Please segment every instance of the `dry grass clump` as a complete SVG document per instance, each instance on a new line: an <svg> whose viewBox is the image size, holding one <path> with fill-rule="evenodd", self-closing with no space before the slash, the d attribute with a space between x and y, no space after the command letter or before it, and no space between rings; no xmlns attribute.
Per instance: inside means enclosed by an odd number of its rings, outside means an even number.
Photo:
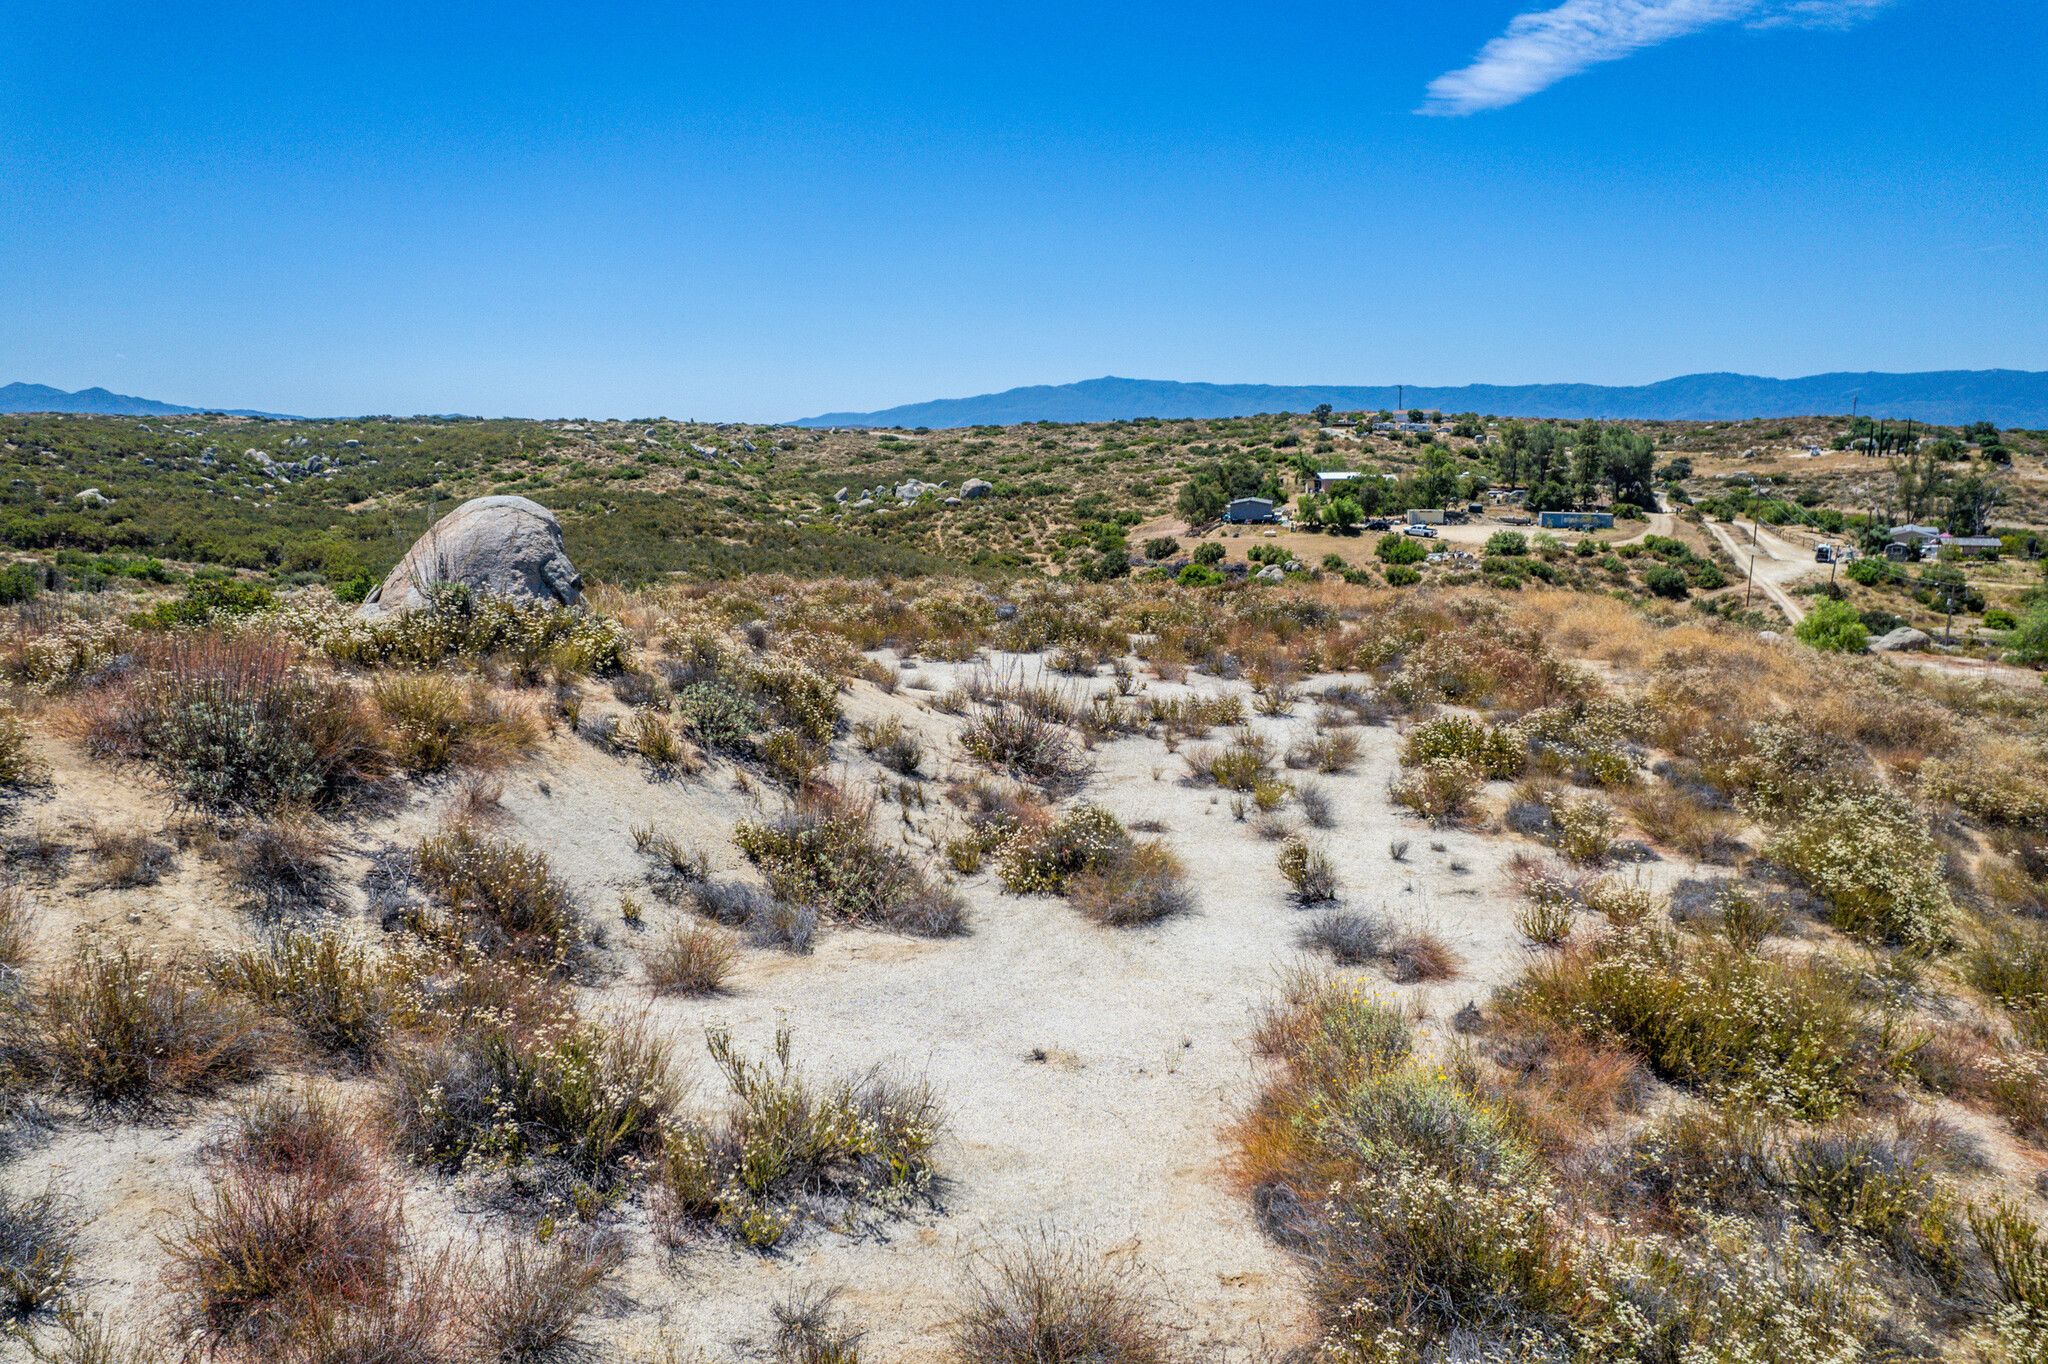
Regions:
<svg viewBox="0 0 2048 1364"><path fill-rule="evenodd" d="M1238 694L1206 695L1198 693L1180 697L1147 697L1145 704L1145 717L1148 723L1159 725L1170 734L1191 738L1205 738L1215 728L1242 725L1245 721L1245 710L1242 697Z"/></svg>
<svg viewBox="0 0 2048 1364"><path fill-rule="evenodd" d="M729 937L709 926L677 924L646 957L646 966L650 985L656 994L708 995L720 991L735 962L736 952Z"/></svg>
<svg viewBox="0 0 2048 1364"><path fill-rule="evenodd" d="M953 1355L964 1364L1050 1364L1054 1361L1088 1361L1092 1364L1172 1364L1186 1355L1177 1334L1163 1319L1163 1308L1144 1284L1135 1266L1092 1253L1082 1246L1045 1235L983 1252L971 1271L966 1306L951 1326Z"/></svg>
<svg viewBox="0 0 2048 1364"><path fill-rule="evenodd" d="M854 734L861 751L872 757L884 768L903 776L917 776L925 756L922 742L916 735L905 730L898 719L892 717L880 723L863 722L854 726Z"/></svg>
<svg viewBox="0 0 2048 1364"><path fill-rule="evenodd" d="M28 960L34 940L35 907L19 884L11 881L0 881L0 967L19 968Z"/></svg>
<svg viewBox="0 0 2048 1364"><path fill-rule="evenodd" d="M499 768L530 752L539 740L540 726L528 708L498 699L481 682L463 682L444 673L386 675L372 684L371 697L389 733L393 758L410 773L430 774L456 767L487 769Z"/></svg>
<svg viewBox="0 0 2048 1364"><path fill-rule="evenodd" d="M1280 847L1277 859L1279 870L1291 887L1291 897L1298 905L1309 905L1325 903L1336 899L1338 883L1333 863L1326 850L1300 839L1291 839Z"/></svg>
<svg viewBox="0 0 2048 1364"><path fill-rule="evenodd" d="M1328 830L1336 825L1334 802L1326 788L1312 781L1302 781L1295 787L1295 795L1304 817L1311 827Z"/></svg>
<svg viewBox="0 0 2048 1364"><path fill-rule="evenodd" d="M254 1077L271 1061L276 1047L271 1030L239 999L216 988L183 958L151 959L124 940L110 948L91 942L82 944L67 965L34 1000L20 1024L25 1033L12 1048L61 1092L75 1095L97 1107L146 1108L173 1096L210 1092L221 1085Z"/></svg>
<svg viewBox="0 0 2048 1364"><path fill-rule="evenodd" d="M99 868L98 888L117 889L154 885L176 864L175 851L168 845L158 842L143 830L117 830L95 826L90 836L88 847Z"/></svg>
<svg viewBox="0 0 2048 1364"><path fill-rule="evenodd" d="M935 1171L930 1157L945 1123L937 1098L924 1082L896 1080L877 1070L818 1084L793 1065L790 1033L778 1031L772 1058L748 1058L722 1029L706 1035L712 1056L727 1080L733 1103L725 1114L711 1123L680 1123L671 1131L660 1173L668 1235L674 1241L697 1229L712 1230L756 1250L769 1250L791 1236L807 1217L844 1226L861 1212L892 1213L929 1194Z"/></svg>
<svg viewBox="0 0 2048 1364"><path fill-rule="evenodd" d="M34 751L28 727L18 716L11 705L0 704L0 786L19 789L47 785L49 778L48 765Z"/></svg>
<svg viewBox="0 0 2048 1364"><path fill-rule="evenodd" d="M976 714L959 736L962 748L980 762L1019 781L1028 782L1054 796L1068 795L1084 786L1090 767L1071 728L1059 720L1013 705L998 704Z"/></svg>
<svg viewBox="0 0 2048 1364"><path fill-rule="evenodd" d="M779 1364L859 1364L864 1332L839 1320L832 1309L841 1290L837 1287L820 1291L813 1289L800 1290L788 1300L771 1305L771 1314L776 1324L775 1357Z"/></svg>
<svg viewBox="0 0 2048 1364"><path fill-rule="evenodd" d="M607 1283L626 1259L626 1246L616 1234L585 1230L559 1235L543 1246L516 1239L507 1246L501 1265L479 1277L472 1343L474 1357L509 1364L561 1364L600 1357L599 1345L582 1332L585 1317L602 1302Z"/></svg>
<svg viewBox="0 0 2048 1364"><path fill-rule="evenodd" d="M1463 960L1433 933L1422 929L1400 929L1384 916L1370 913L1329 912L1312 919L1299 930L1294 943L1305 951L1327 951L1338 965L1381 965L1398 984L1454 978Z"/></svg>
<svg viewBox="0 0 2048 1364"><path fill-rule="evenodd" d="M328 839L303 818L288 817L256 821L226 846L224 860L237 881L256 896L261 916L270 921L305 915L332 907L337 897L327 856Z"/></svg>
<svg viewBox="0 0 2048 1364"><path fill-rule="evenodd" d="M1644 783L1619 797L1621 806L1640 830L1654 842L1677 851L1696 861L1726 863L1738 855L1742 846L1735 838L1736 822L1730 814L1703 806L1695 796L1672 785Z"/></svg>
<svg viewBox="0 0 2048 1364"><path fill-rule="evenodd" d="M779 819L763 824L743 823L734 830L734 842L762 871L775 898L788 905L820 907L853 922L928 937L949 936L966 930L964 903L949 887L934 882L902 851L884 846L873 834L872 801L849 800L827 791L804 797Z"/></svg>
<svg viewBox="0 0 2048 1364"><path fill-rule="evenodd" d="M398 1285L405 1240L401 1205L396 1192L362 1171L337 1169L323 1162L286 1171L245 1158L229 1160L181 1227L164 1241L171 1263L166 1279L181 1301L184 1330L207 1347L273 1351L327 1311L372 1308L387 1302Z"/></svg>
<svg viewBox="0 0 2048 1364"><path fill-rule="evenodd" d="M331 929L316 932L290 931L273 938L267 945L247 948L214 961L209 975L221 990L247 999L265 1012L290 1022L315 1050L365 1068L382 1058L400 1033L420 1023L425 1006L424 981L430 965L419 956L360 941L345 932Z"/></svg>
<svg viewBox="0 0 2048 1364"><path fill-rule="evenodd" d="M1194 896L1182 864L1161 841L1134 841L1103 864L1077 872L1067 883L1068 901L1091 921L1110 927L1141 926L1193 910Z"/></svg>
<svg viewBox="0 0 2048 1364"><path fill-rule="evenodd" d="M1356 732L1348 727L1328 730L1298 743L1289 750L1285 759L1289 768L1312 768L1326 776L1348 772L1359 759L1360 743Z"/></svg>
<svg viewBox="0 0 2048 1364"><path fill-rule="evenodd" d="M347 684L298 666L287 646L258 636L171 635L146 641L133 671L79 701L79 720L90 750L152 765L180 797L202 807L262 809L294 804L331 805L380 785L391 766L383 732L368 704Z"/></svg>
<svg viewBox="0 0 2048 1364"><path fill-rule="evenodd" d="M1182 757L1188 771L1188 781L1195 785L1214 785L1230 790L1252 793L1263 787L1277 786L1272 771L1273 752L1271 743L1255 731L1246 728L1237 734L1229 745L1219 748L1208 746L1191 750Z"/></svg>
<svg viewBox="0 0 2048 1364"><path fill-rule="evenodd" d="M442 897L487 952L507 952L522 959L561 967L573 962L584 949L585 931L570 888L554 873L544 853L458 826L422 840L414 857L415 874L422 885Z"/></svg>
<svg viewBox="0 0 2048 1364"><path fill-rule="evenodd" d="M18 1197L0 1191L0 1331L58 1312L71 1290L73 1260L78 1228L54 1192Z"/></svg>

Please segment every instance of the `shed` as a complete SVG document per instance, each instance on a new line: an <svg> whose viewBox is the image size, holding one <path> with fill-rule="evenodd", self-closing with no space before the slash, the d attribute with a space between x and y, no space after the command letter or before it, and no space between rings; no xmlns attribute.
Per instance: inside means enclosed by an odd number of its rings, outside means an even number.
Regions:
<svg viewBox="0 0 2048 1364"><path fill-rule="evenodd" d="M1614 522L1613 513L1600 512L1545 511L1538 514L1538 523L1541 529L1561 529L1579 531L1587 531L1613 528Z"/></svg>
<svg viewBox="0 0 2048 1364"><path fill-rule="evenodd" d="M1274 502L1270 499L1255 497L1244 497L1229 501L1224 514L1224 520L1233 523L1269 522L1274 520Z"/></svg>
<svg viewBox="0 0 2048 1364"><path fill-rule="evenodd" d="M1994 554L2002 551L2004 547L2002 540L1995 537L1956 537L1947 543L1961 553L1973 555Z"/></svg>

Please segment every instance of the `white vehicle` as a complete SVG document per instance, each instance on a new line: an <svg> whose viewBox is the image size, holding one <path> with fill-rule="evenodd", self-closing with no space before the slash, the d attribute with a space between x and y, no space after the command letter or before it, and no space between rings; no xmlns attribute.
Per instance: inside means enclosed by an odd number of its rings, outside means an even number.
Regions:
<svg viewBox="0 0 2048 1364"><path fill-rule="evenodd" d="M1413 537L1424 538L1437 538L1437 530L1431 525L1418 523L1407 525L1404 529L1405 534Z"/></svg>

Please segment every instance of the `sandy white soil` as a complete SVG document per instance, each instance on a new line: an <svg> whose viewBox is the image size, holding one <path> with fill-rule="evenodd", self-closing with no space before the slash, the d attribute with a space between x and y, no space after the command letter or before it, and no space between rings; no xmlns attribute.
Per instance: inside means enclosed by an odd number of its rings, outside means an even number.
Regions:
<svg viewBox="0 0 2048 1364"><path fill-rule="evenodd" d="M1227 1173L1223 1130L1252 1094L1257 1071L1245 1045L1257 1009L1293 962L1302 913L1288 905L1272 842L1232 816L1229 794L1184 784L1185 764L1160 738L1130 737L1100 747L1084 798L1130 822L1157 821L1198 887L1197 912L1136 931L1094 927L1057 898L1007 895L988 871L960 881L973 917L971 934L941 942L832 928L809 957L748 948L726 994L704 1000L650 998L636 956L677 910L652 899L630 830L649 822L709 849L722 875L748 874L729 840L733 822L782 807L772 786L725 763L670 781L564 733L549 738L535 761L505 774L498 833L543 849L608 934L610 980L587 991L591 1012L652 1013L708 1107L723 1096L701 1040L712 1025L763 1051L786 1024L801 1064L818 1075L880 1064L929 1078L950 1114L939 1206L855 1235L814 1229L772 1258L708 1241L671 1259L658 1250L640 1207L624 1216L636 1250L624 1277L625 1299L598 1333L616 1359L731 1354L766 1335L769 1305L800 1286L845 1284L844 1308L869 1327L872 1358L936 1357L974 1250L1046 1229L1142 1265L1192 1344L1229 1353L1298 1345L1308 1332L1298 1267L1263 1238ZM1432 830L1389 803L1400 737L1387 728L1361 730L1362 758L1351 774L1320 778L1337 808L1334 829L1308 832L1333 854L1348 904L1435 929L1465 960L1459 978L1429 986L1381 985L1443 1034L1450 1014L1515 976L1525 958L1502 868L1528 842L1474 831ZM14 1189L59 1188L87 1223L80 1280L96 1303L145 1319L163 1311L159 1242L206 1181L198 1150L237 1101L232 1095L149 1124L71 1117L0 1176ZM41 891L40 956L58 961L75 930L130 932L155 946L215 950L252 932L212 863L188 852L161 886L131 891L88 891L89 858ZM936 845L956 832L940 779L973 771L953 740L961 721L926 704L975 665L1036 672L1039 660L998 657L980 665L919 662L901 675L931 685L887 694L863 681L844 700L850 722L894 716L927 738L927 809L878 808L907 846L937 866ZM175 811L136 774L85 759L65 741L49 739L56 793L17 811L16 831L38 823L75 841L88 822L163 828ZM453 789L423 787L396 813L333 830L344 881L355 884L376 848L413 843L442 818ZM503 1234L466 1188L410 1174L409 1210L425 1236L459 1238ZM1280 748L1313 730L1311 701L1288 717L1251 719ZM835 746L847 782L895 782L845 741ZM1139 677L1154 694L1238 687L1198 673L1189 685ZM644 931L623 925L616 904L629 891L649 907ZM1634 872L1661 886L1693 869L1669 859ZM1109 677L1058 684L1106 690Z"/></svg>

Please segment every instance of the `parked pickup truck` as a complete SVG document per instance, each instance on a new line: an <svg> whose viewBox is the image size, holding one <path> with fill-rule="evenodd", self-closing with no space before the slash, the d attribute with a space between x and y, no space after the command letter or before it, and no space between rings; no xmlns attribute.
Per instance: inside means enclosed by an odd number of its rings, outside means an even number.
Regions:
<svg viewBox="0 0 2048 1364"><path fill-rule="evenodd" d="M1404 533L1410 536L1421 538L1437 538L1438 533L1435 527L1431 525L1418 523L1407 525L1404 529Z"/></svg>

